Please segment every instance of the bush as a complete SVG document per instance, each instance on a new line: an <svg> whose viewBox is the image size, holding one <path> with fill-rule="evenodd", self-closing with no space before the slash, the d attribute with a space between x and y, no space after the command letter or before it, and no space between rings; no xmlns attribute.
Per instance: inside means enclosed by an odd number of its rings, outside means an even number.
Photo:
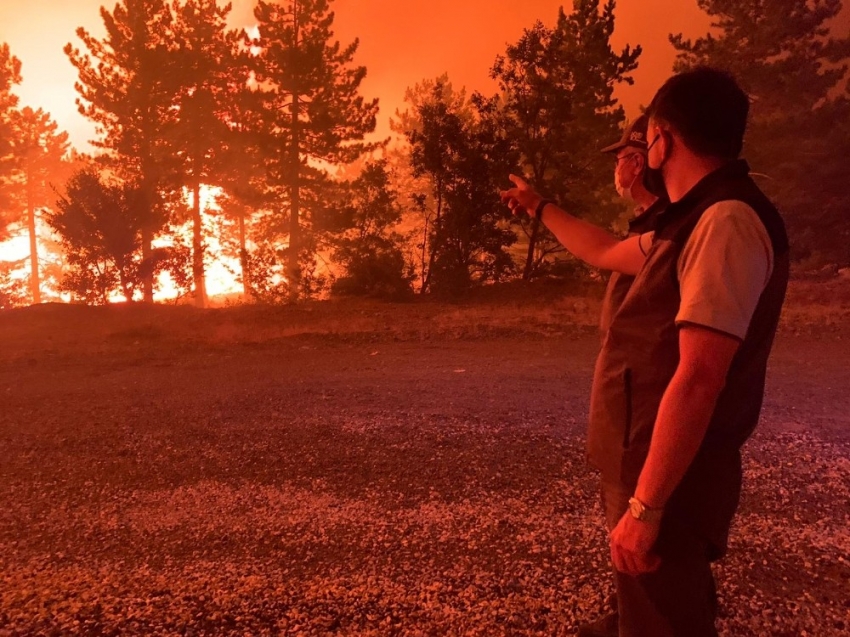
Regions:
<svg viewBox="0 0 850 637"><path fill-rule="evenodd" d="M346 274L335 281L331 289L332 293L338 295L346 295L369 296L383 298L400 298L412 294L411 284L413 276L399 243L390 238L370 236L343 241L335 253L335 260L345 268Z"/></svg>

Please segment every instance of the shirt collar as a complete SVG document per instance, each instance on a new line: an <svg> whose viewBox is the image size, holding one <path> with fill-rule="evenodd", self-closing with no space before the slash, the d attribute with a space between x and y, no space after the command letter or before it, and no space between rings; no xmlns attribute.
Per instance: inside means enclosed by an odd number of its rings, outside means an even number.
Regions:
<svg viewBox="0 0 850 637"><path fill-rule="evenodd" d="M745 177L750 173L750 168L746 160L738 159L726 163L705 176L698 182L678 201L667 205L665 209L660 212L659 216L669 219L682 211L689 211L697 203L710 193L720 184L729 180Z"/></svg>

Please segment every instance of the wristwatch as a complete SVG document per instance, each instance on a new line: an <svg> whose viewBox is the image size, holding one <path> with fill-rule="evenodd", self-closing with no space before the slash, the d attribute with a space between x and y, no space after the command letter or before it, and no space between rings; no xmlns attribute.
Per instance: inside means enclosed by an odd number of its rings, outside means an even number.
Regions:
<svg viewBox="0 0 850 637"><path fill-rule="evenodd" d="M649 523L659 523L663 514L663 508L653 508L649 507L635 497L631 497L628 502L630 515L637 520Z"/></svg>

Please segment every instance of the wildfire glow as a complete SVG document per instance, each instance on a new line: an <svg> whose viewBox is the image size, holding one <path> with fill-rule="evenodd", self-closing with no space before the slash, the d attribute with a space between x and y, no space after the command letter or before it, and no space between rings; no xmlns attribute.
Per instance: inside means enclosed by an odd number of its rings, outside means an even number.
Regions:
<svg viewBox="0 0 850 637"><path fill-rule="evenodd" d="M6 282L14 285L26 299L30 293L28 280L31 274L29 237L25 230L13 225L9 230L10 238L0 244L0 269L8 278ZM57 289L58 283L54 278L45 276L46 270L54 270L56 265L61 262L61 255L49 253L45 246L41 242L41 238L51 236L51 230L37 214L36 221L36 231L40 241L39 250L39 261L41 265L42 275L40 288L43 302L70 301L70 294L62 293Z"/></svg>
<svg viewBox="0 0 850 637"><path fill-rule="evenodd" d="M241 294L243 290L240 278L241 269L238 258L228 254L227 246L223 245L223 237L227 236L227 219L223 217L218 201L222 191L215 187L201 186L201 209L205 250L205 283L208 298L215 304L217 298L230 297ZM24 281L29 275L29 258L30 254L29 239L25 231L16 230L7 241L0 243L0 264L15 265L8 276L15 281ZM192 222L187 222L173 229L174 237L166 236L153 241L153 247L170 247L176 240L185 245L192 245ZM157 291L154 297L156 301L176 300L181 293L169 273L161 273L157 281ZM61 294L50 288L48 282L42 281L42 291L46 300L70 301L70 294ZM61 262L61 254L50 254L46 245L41 241L39 248L41 262ZM109 298L110 302L119 303L126 301L122 294L116 290ZM192 194L186 191L186 206L192 206ZM40 228L39 235L44 237L49 231L45 228ZM136 298L141 299L141 291L136 291Z"/></svg>
<svg viewBox="0 0 850 637"><path fill-rule="evenodd" d="M219 188L202 185L200 193L202 221L204 230L203 239L205 246L205 282L207 294L210 298L235 295L242 293L242 286L239 278L240 266L238 259L228 256L219 238L225 235L224 224L218 199L223 191ZM179 293L170 274L164 273L159 276L159 290L154 300L168 300L176 298ZM183 243L191 246L192 224L188 222L175 229L175 236ZM167 237L154 242L154 247L167 247L173 244L172 239ZM192 193L186 190L185 194L187 205L192 206Z"/></svg>
<svg viewBox="0 0 850 637"><path fill-rule="evenodd" d="M17 235L4 242L0 243L0 261L10 263L12 263L28 259L30 253L29 240L26 235Z"/></svg>

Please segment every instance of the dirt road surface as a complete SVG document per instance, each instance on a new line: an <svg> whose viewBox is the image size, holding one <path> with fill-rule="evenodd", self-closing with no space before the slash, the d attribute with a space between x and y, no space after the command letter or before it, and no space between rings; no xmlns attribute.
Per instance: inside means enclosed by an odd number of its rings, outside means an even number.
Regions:
<svg viewBox="0 0 850 637"><path fill-rule="evenodd" d="M611 587L595 477L585 466L583 441L596 336L588 328L531 334L412 340L363 335L355 338L300 336L262 340L207 342L165 338L155 329L124 330L90 342L53 339L72 319L60 313L27 332L17 329L0 354L0 635L573 635L579 621L600 613ZM839 636L850 631L850 403L847 379L850 339L781 335L773 357L762 425L745 449L746 487L728 558L715 568L721 592L722 635Z"/></svg>

